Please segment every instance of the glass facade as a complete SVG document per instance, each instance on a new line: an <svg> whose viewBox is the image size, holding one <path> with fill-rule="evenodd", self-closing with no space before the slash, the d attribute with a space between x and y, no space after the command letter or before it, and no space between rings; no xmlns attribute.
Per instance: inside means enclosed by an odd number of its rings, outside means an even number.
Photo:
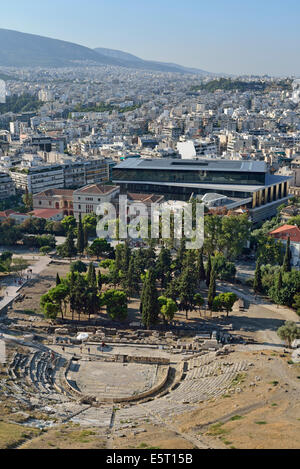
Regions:
<svg viewBox="0 0 300 469"><path fill-rule="evenodd" d="M204 195L208 193L214 193L216 192L214 188L210 189L191 188L187 187L162 186L158 184L149 184L129 183L125 183L121 185L121 189L122 193L132 192L135 193L148 193L165 194L166 199L175 200L180 200L185 201L189 199L192 194L197 195ZM223 190L218 190L218 194L227 195L225 196L236 198L248 198L252 197L252 193L248 192L243 192Z"/></svg>
<svg viewBox="0 0 300 469"><path fill-rule="evenodd" d="M265 173L242 172L195 170L182 170L178 169L174 170L154 169L139 169L141 170L125 168L121 169L114 168L112 177L115 182L129 181L145 181L184 183L205 183L237 185L265 185Z"/></svg>

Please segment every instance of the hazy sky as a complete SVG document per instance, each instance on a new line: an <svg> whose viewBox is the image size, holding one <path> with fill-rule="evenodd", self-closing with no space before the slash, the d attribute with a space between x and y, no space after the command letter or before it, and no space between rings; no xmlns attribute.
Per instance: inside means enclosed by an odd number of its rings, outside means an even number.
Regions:
<svg viewBox="0 0 300 469"><path fill-rule="evenodd" d="M104 47L123 50L139 56L144 59L174 62L187 66L197 67L208 71L241 74L247 73L260 74L300 74L300 29L299 25L300 13L300 0L149 0L15 0L11 2L2 0L0 27L69 41L90 47Z"/></svg>

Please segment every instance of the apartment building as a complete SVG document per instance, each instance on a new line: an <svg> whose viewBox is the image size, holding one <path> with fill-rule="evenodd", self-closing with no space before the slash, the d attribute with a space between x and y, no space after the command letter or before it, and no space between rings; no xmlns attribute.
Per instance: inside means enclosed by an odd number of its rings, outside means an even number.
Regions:
<svg viewBox="0 0 300 469"><path fill-rule="evenodd" d="M109 181L110 173L108 162L103 158L94 159L83 161L77 161L64 164L64 170L65 188L76 188L85 186L93 184L103 184Z"/></svg>
<svg viewBox="0 0 300 469"><path fill-rule="evenodd" d="M4 172L0 172L0 200L8 198L15 195L15 186L13 181L9 174Z"/></svg>
<svg viewBox="0 0 300 469"><path fill-rule="evenodd" d="M11 177L15 184L17 190L22 191L28 190L28 192L33 194L40 193L42 190L54 188L64 188L64 168L60 165L40 165L27 168L20 167L11 169L10 172Z"/></svg>
<svg viewBox="0 0 300 469"><path fill-rule="evenodd" d="M39 164L29 167L18 167L10 169L10 174L18 190L23 191L27 190L33 194L37 194L47 189L61 189L66 188L68 189L81 187L92 184L102 184L109 181L109 164L103 159L96 159L77 162L71 162L63 164L51 164L45 165Z"/></svg>

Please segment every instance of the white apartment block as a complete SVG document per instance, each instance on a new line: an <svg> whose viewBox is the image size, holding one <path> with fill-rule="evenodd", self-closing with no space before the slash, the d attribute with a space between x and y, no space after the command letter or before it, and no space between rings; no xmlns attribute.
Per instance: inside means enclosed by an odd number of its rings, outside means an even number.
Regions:
<svg viewBox="0 0 300 469"><path fill-rule="evenodd" d="M0 172L0 200L2 200L10 197L15 195L15 185L12 179L9 174L4 172Z"/></svg>
<svg viewBox="0 0 300 469"><path fill-rule="evenodd" d="M23 191L28 190L28 192L34 194L39 193L46 189L57 188L64 188L64 171L62 165L54 165L44 166L40 166L27 168L15 168L10 171L10 175L14 182L17 189Z"/></svg>

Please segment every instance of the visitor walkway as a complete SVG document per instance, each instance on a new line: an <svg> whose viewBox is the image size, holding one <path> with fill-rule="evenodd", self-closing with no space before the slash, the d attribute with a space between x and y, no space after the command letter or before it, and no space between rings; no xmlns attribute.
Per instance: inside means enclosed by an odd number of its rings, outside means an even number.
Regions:
<svg viewBox="0 0 300 469"><path fill-rule="evenodd" d="M0 315L2 310L6 308L20 293L23 287L26 286L27 282L35 278L48 266L51 261L51 258L47 256L39 257L41 256L31 256L29 257L23 256L24 260L28 260L37 261L27 267L26 272L30 272L30 274L25 273L25 278L22 278L19 284L19 279L10 279L10 283L4 287L2 295L2 299L0 301Z"/></svg>

